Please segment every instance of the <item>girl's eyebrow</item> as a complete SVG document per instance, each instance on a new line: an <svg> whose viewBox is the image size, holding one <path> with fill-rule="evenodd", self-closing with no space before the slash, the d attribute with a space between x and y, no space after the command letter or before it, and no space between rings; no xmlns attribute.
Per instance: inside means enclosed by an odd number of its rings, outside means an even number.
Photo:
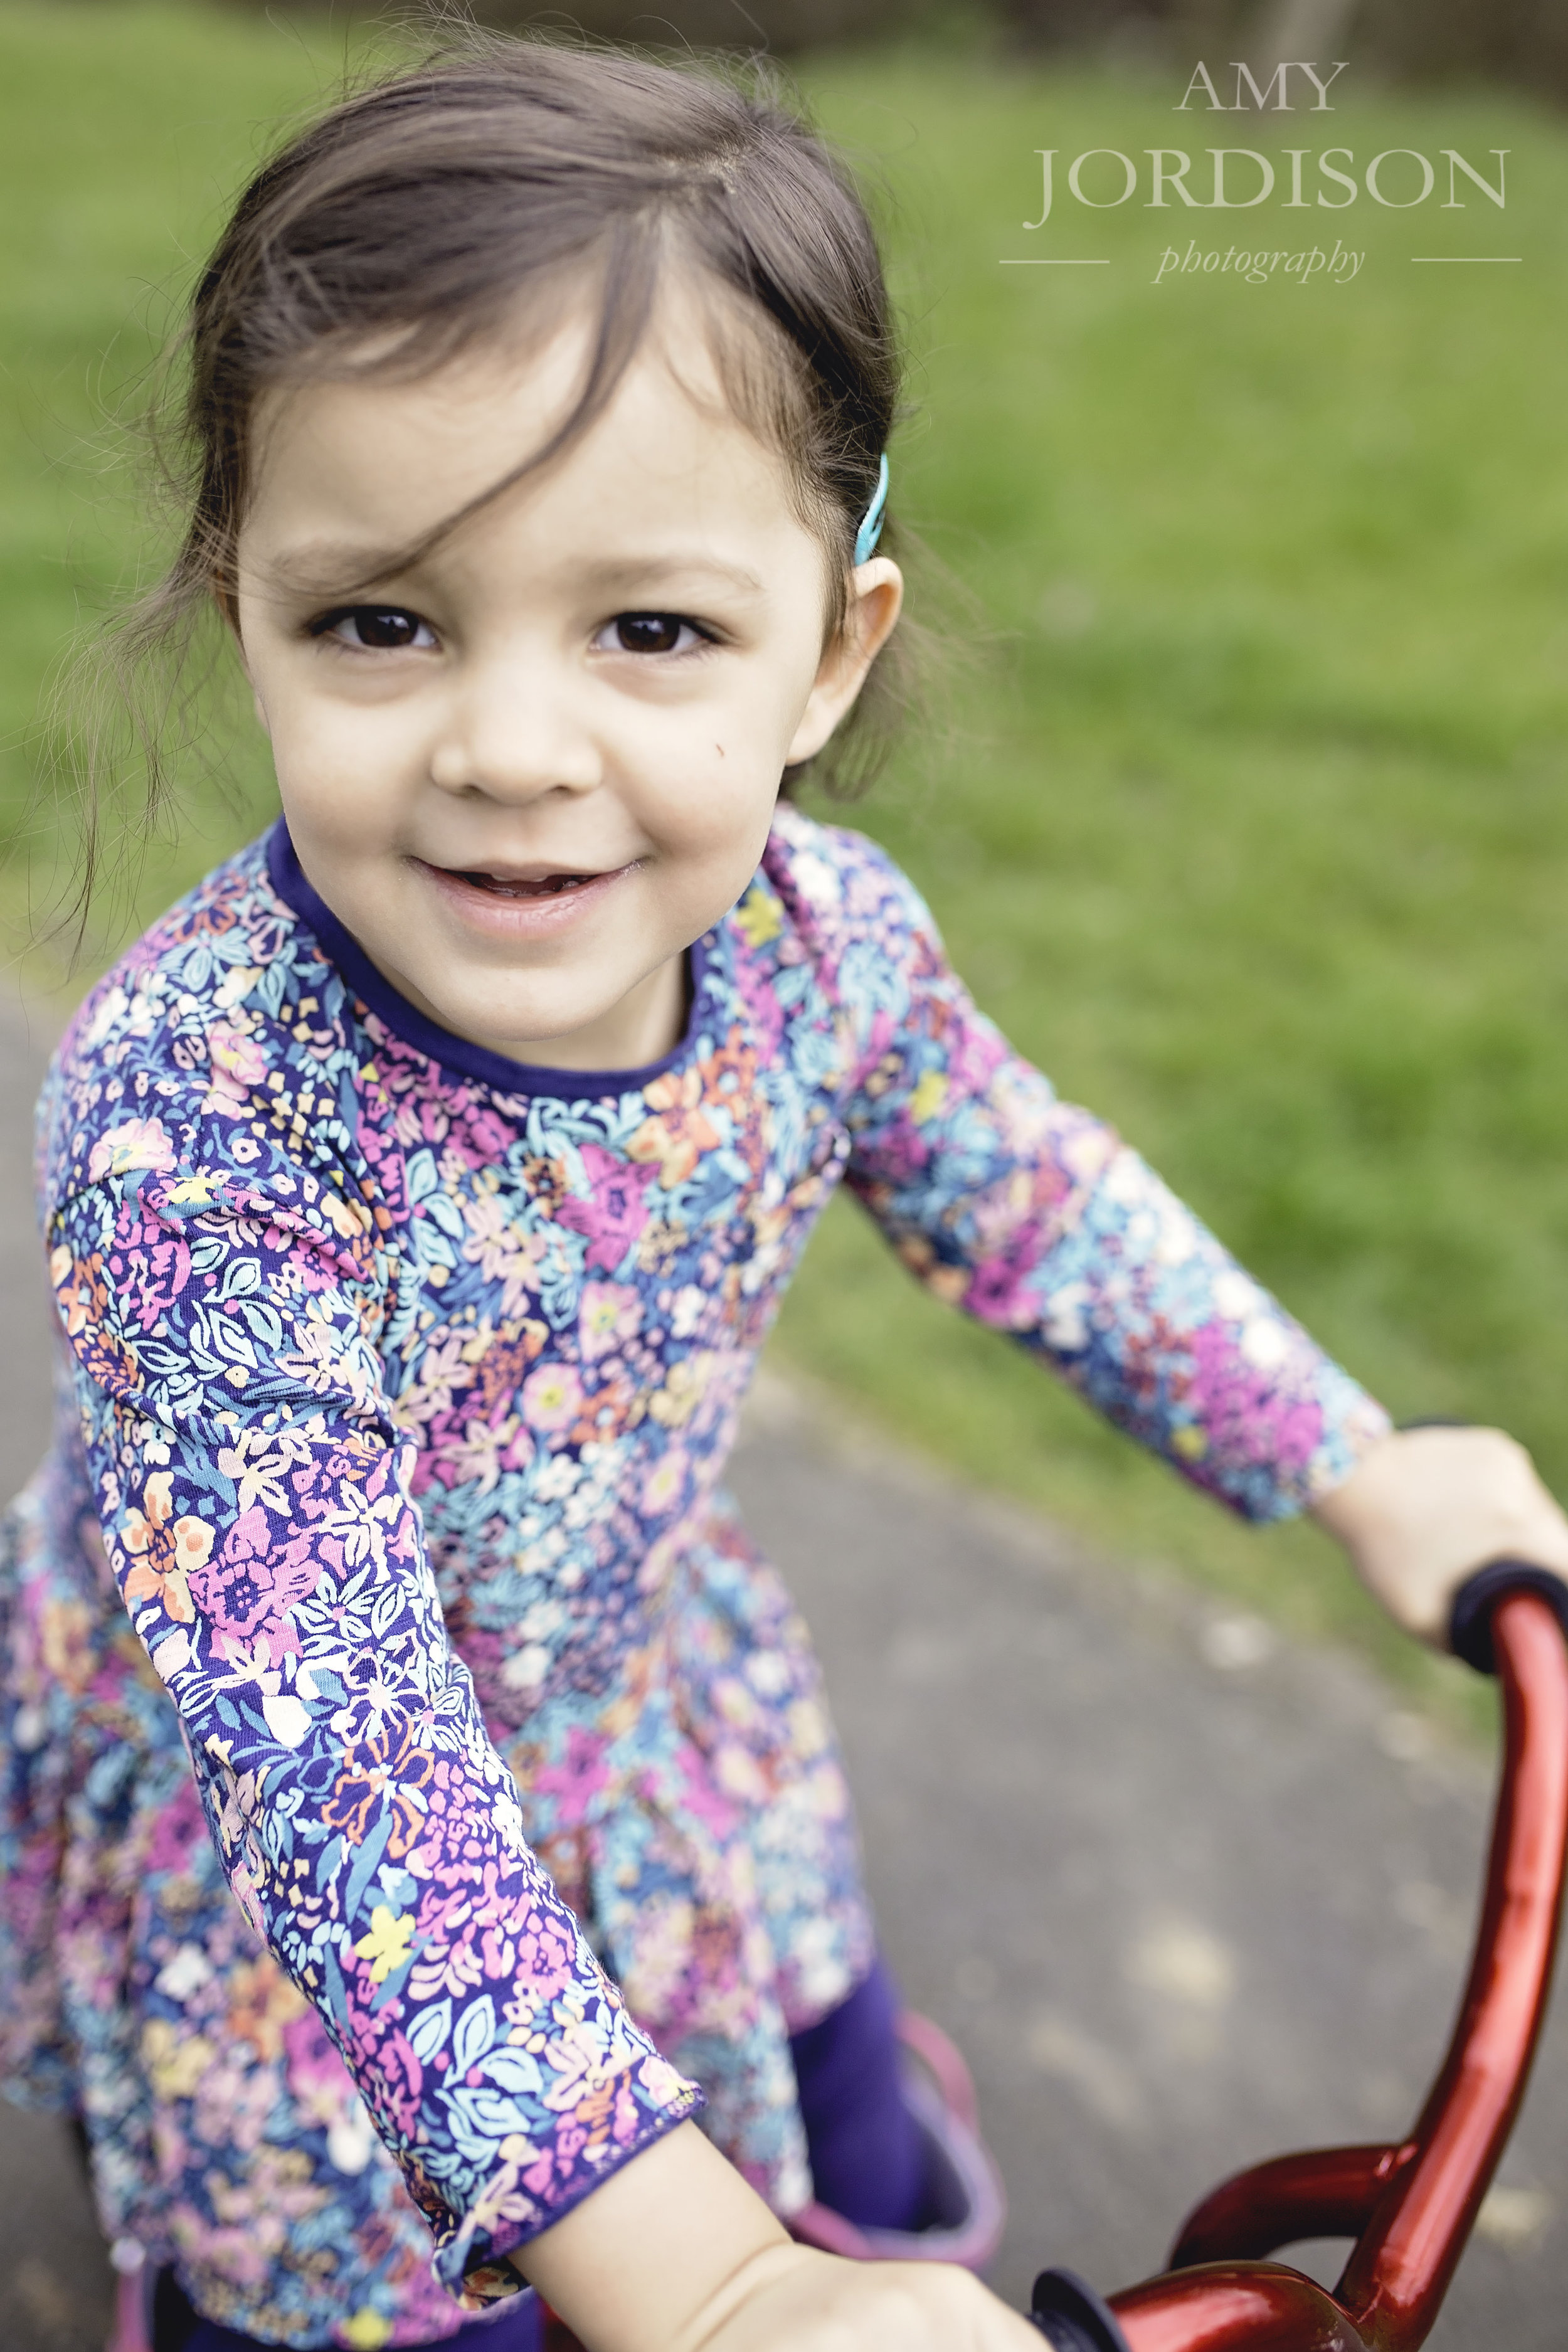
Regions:
<svg viewBox="0 0 1568 2352"><path fill-rule="evenodd" d="M284 550L268 560L262 569L273 583L286 590L310 595L361 592L407 569L405 549L371 546L363 542L312 541Z"/></svg>
<svg viewBox="0 0 1568 2352"><path fill-rule="evenodd" d="M609 559L584 564L584 576L592 584L608 593L620 586L651 587L675 581L718 580L752 598L763 594L763 583L756 573L744 566L731 563L704 551L652 556Z"/></svg>

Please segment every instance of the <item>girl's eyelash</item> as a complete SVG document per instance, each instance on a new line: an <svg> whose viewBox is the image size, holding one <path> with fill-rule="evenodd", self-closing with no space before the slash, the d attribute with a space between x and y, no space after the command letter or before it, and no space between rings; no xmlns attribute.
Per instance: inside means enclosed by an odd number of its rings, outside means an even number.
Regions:
<svg viewBox="0 0 1568 2352"><path fill-rule="evenodd" d="M605 623L596 634L595 643L616 631L618 643L606 650L620 650L642 658L676 657L723 642L721 632L689 614L637 608L619 614ZM358 645L351 650L394 651L417 647L418 635L430 625L408 608L363 603L332 607L306 623L306 634L314 641L335 635L347 622L357 624ZM688 631L699 645L682 647L679 642L681 634ZM675 643L664 645L658 640L673 633Z"/></svg>
<svg viewBox="0 0 1568 2352"><path fill-rule="evenodd" d="M305 633L314 640L334 635L345 622L359 623L359 644L349 650L376 651L416 648L420 632L430 631L430 625L410 608L363 602L331 608L308 621Z"/></svg>
<svg viewBox="0 0 1568 2352"><path fill-rule="evenodd" d="M642 658L675 658L723 643L721 632L689 614L651 609L633 609L613 615L596 634L596 644L613 632L616 633L617 645L605 649L626 652ZM698 647L681 647L678 642L680 632L689 631L699 642ZM678 643L666 646L651 640L673 630ZM628 633L644 632L644 643L628 642Z"/></svg>

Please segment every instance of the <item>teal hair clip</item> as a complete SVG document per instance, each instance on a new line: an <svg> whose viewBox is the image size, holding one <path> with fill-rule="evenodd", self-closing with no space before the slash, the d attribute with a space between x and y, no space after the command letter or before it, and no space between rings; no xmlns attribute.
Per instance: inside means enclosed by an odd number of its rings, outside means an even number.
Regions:
<svg viewBox="0 0 1568 2352"><path fill-rule="evenodd" d="M854 546L854 563L857 568L869 561L878 545L882 528L889 478L889 462L885 452L880 457L876 488L858 527Z"/></svg>

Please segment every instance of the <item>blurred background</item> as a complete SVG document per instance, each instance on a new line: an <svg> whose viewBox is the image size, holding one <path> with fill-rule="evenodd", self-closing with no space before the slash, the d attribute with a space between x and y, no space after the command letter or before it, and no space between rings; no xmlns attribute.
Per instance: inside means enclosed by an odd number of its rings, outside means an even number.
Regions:
<svg viewBox="0 0 1568 2352"><path fill-rule="evenodd" d="M1055 0L924 7L886 0L591 0L546 16L493 0L494 21L773 54L863 173L884 231L911 356L909 411L893 447L893 510L925 543L913 596L940 658L935 707L854 817L888 844L927 893L976 996L1065 1092L1108 1116L1394 1412L1501 1421L1568 1494L1568 13L1558 0ZM69 647L158 563L164 546L134 425L189 281L231 195L274 137L394 37L368 13L121 0L0 0L0 930L37 1041L132 932L271 814L266 761L238 698L212 693L171 824L148 832L131 772L97 911L74 964L48 928L73 858L79 814L51 768L48 698ZM1171 2219L1170 2148L1211 2179L1248 2090L1277 2077L1279 2141L1303 2132L1342 2013L1374 1997L1344 2061L1346 2095L1410 2015L1436 2035L1460 1965L1484 1768L1477 1762L1451 1849L1418 1771L1411 1801L1436 1845L1418 1869L1386 1832L1407 1918L1442 1927L1419 2001L1397 1969L1376 1990L1352 1946L1314 1976L1270 1804L1297 1824L1323 1764L1313 1749L1282 1798L1268 1794L1294 1721L1346 1752L1344 1802L1426 1752L1409 1725L1444 1716L1463 1738L1486 1727L1485 1695L1387 1633L1311 1529L1242 1530L1108 1433L1030 1365L917 1294L849 1205L818 1234L773 1345L789 1393L1044 1514L1100 1558L1179 1570L1199 1614L1181 1667L1171 1635L1137 1713L1196 1664L1264 1657L1279 1630L1357 1649L1384 1680L1337 1716L1317 1680L1284 1699L1259 1686L1252 1745L1226 1784L1265 1808L1243 1839L1222 1811L1204 1827L1216 1852L1275 1853L1279 1950L1295 1952L1321 2032L1297 2047L1270 2011L1200 2114L1176 2087L1147 2206ZM1384 209L1234 215L1258 245L1343 241L1365 255L1352 283L1154 275L1164 242L1247 243L1239 225L1068 205L1058 174L1082 151L1224 145L1507 158L1507 207ZM918 1674L905 1700L916 1748L882 1750L873 1687L839 1690L887 1878L878 1890L922 1999L964 2005L1013 2178L1050 2178L1084 2265L1107 2284L1157 2259L1159 2240L1092 2238L1129 2177L1121 2152L1102 2176L1005 2120L1018 2067L991 1957L937 1951L921 1912L933 1812L905 1800L927 1704ZM1327 113L1215 118L1176 109L1200 58L1228 99L1239 58L1260 79L1286 59L1347 60ZM871 1602L837 1584L798 1496L833 1483L804 1456L767 1528L821 1626ZM88 2344L105 2283L84 2216L79 2311L60 2263L28 2286L28 2349ZM1118 2025L1081 2047L1047 2016L1034 2059L1125 2127ZM973 1670L975 1715L1010 1664L1033 1696L1033 1585ZM1375 1916L1382 1879L1346 1880L1325 1833L1307 1853L1312 1904ZM966 1538L932 1507L888 1541L930 1549L932 1593ZM34 1068L23 1052L0 1060L13 1195ZM1511 2344L1547 2347L1560 2329L1542 2271L1523 2281ZM16 2244L28 2233L30 2146L13 2118L2 2154ZM845 1654L878 1656L911 1587L890 1575ZM1540 2179L1564 2126L1565 2042L1532 2127ZM1163 1865L1163 1729L1146 1739L1151 1870ZM957 1656L969 1601L956 1584L931 1615L931 1660ZM955 1812L948 1848L1000 1890L1007 1870ZM1084 2015L1121 1964L1079 1938ZM1040 148L1058 150L1058 209L1040 237ZM1108 267L1008 268L1046 249ZM1363 2127L1397 2128L1400 2079ZM1518 257L1495 267L1416 265L1415 256ZM1004 1989L1039 1961L1024 1931ZM34 2193L56 2210L58 2150Z"/></svg>

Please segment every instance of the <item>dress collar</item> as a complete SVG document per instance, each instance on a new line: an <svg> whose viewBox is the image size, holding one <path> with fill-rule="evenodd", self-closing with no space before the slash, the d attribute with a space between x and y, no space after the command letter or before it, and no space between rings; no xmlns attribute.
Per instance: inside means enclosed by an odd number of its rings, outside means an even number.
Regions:
<svg viewBox="0 0 1568 2352"><path fill-rule="evenodd" d="M626 1071L587 1071L527 1065L461 1038L420 1013L386 980L306 879L283 818L279 817L266 837L268 872L276 893L314 937L355 994L388 1031L440 1066L501 1093L574 1099L600 1098L637 1092L686 1058L696 1034L712 933L696 941L688 951L688 1013L684 1034L670 1054L647 1066Z"/></svg>

